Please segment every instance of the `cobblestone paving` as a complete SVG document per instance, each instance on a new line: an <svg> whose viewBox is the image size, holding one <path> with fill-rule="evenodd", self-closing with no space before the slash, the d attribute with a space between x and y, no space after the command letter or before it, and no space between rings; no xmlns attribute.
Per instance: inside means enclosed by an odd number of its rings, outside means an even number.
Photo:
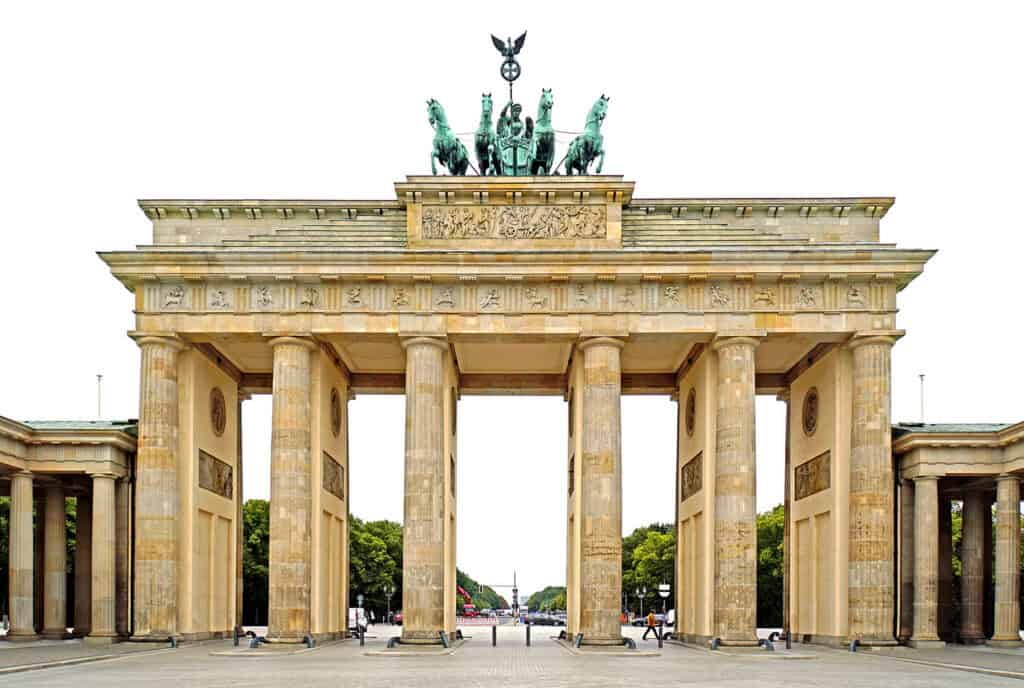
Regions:
<svg viewBox="0 0 1024 688"><path fill-rule="evenodd" d="M172 651L0 677L0 685L102 687L141 684L147 688L193 686L263 686L373 688L432 686L483 686L494 688L509 686L594 687L697 685L800 688L807 686L961 687L968 681L972 687L1023 685L1017 680L930 667L866 653L853 654L829 650L814 653L813 659L788 660L763 654L725 657L700 650L666 645L660 657L574 656L549 639L552 628L535 628L533 647L525 648L523 628L499 629L499 646L492 649L487 629L466 629L474 637L453 656L402 657L365 656L364 651L383 647L391 630L377 626L377 636L362 648L354 641L327 645L313 652L280 657L211 657L211 651L230 647L230 641L185 647ZM656 642L642 643L644 649L656 649Z"/></svg>

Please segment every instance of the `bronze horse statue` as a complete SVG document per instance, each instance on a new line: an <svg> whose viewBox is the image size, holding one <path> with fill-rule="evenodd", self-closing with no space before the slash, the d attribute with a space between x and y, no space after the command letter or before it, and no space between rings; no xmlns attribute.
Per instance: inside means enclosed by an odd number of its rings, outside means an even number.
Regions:
<svg viewBox="0 0 1024 688"><path fill-rule="evenodd" d="M608 97L602 94L589 111L584 131L571 142L565 161L565 171L567 175L572 175L574 170L581 175L589 174L589 165L600 156L595 173L601 174L605 152L603 148L603 139L600 129L607 112Z"/></svg>
<svg viewBox="0 0 1024 688"><path fill-rule="evenodd" d="M543 89L538 106L537 116L532 139L531 148L530 175L547 175L551 173L555 157L555 133L551 121L551 115L553 104L553 97L551 89Z"/></svg>
<svg viewBox="0 0 1024 688"><path fill-rule="evenodd" d="M427 101L428 107L429 121L435 132L431 157L432 174L437 175L436 162L440 162L452 175L461 176L465 175L469 164L469 160L465 145L458 140L448 124L444 109L438 101L431 99Z"/></svg>
<svg viewBox="0 0 1024 688"><path fill-rule="evenodd" d="M493 115L493 101L490 93L483 93L482 98L481 118L475 136L475 149L479 172L482 176L499 174L499 167L497 147L497 139L492 119Z"/></svg>

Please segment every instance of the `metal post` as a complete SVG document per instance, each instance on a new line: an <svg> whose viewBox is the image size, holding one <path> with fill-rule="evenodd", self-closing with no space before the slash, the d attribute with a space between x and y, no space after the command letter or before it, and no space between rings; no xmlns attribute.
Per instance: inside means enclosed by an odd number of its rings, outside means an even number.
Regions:
<svg viewBox="0 0 1024 688"><path fill-rule="evenodd" d="M526 626L526 646L529 647L531 646L531 626L528 620Z"/></svg>
<svg viewBox="0 0 1024 688"><path fill-rule="evenodd" d="M492 647L496 647L496 625L492 625Z"/></svg>

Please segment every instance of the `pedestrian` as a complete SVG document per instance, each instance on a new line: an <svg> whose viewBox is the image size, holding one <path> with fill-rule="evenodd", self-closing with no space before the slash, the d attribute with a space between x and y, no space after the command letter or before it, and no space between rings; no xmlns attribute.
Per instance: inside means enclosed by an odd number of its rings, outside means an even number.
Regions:
<svg viewBox="0 0 1024 688"><path fill-rule="evenodd" d="M656 624L656 617L652 610L647 616L646 621L646 628L642 638L642 640L646 640L648 633L653 631L656 640L660 638Z"/></svg>

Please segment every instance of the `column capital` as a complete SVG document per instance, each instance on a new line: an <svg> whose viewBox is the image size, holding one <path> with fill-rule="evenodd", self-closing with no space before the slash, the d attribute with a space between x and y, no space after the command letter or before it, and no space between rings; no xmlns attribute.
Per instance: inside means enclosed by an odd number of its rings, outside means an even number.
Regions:
<svg viewBox="0 0 1024 688"><path fill-rule="evenodd" d="M788 404L791 400L791 388L787 388L777 393L776 397L777 401L785 402Z"/></svg>
<svg viewBox="0 0 1024 688"><path fill-rule="evenodd" d="M577 345L580 350L585 350L592 346L610 346L621 350L625 345L625 341L621 338L605 336L594 336L592 337L583 337L579 339Z"/></svg>
<svg viewBox="0 0 1024 688"><path fill-rule="evenodd" d="M401 346L406 349L412 346L418 346L422 345L429 346L435 346L447 352L449 347L447 338L443 336L436 336L416 335L418 336L401 337Z"/></svg>
<svg viewBox="0 0 1024 688"><path fill-rule="evenodd" d="M1019 484L1021 477L1015 474L1004 473L997 476L995 481L998 483L1006 481L1017 481Z"/></svg>
<svg viewBox="0 0 1024 688"><path fill-rule="evenodd" d="M272 348L283 345L288 345L301 346L306 348L310 351L316 350L319 346L310 336L301 334L288 334L290 335L273 336L269 339L268 343Z"/></svg>
<svg viewBox="0 0 1024 688"><path fill-rule="evenodd" d="M884 345L893 346L897 340L901 338L906 332L902 330L880 330L878 331L864 331L856 332L847 342L847 347L852 350L866 344Z"/></svg>
<svg viewBox="0 0 1024 688"><path fill-rule="evenodd" d="M159 345L171 348L178 352L187 349L189 345L177 335L173 333L149 333L132 331L128 335L141 347L147 345Z"/></svg>
<svg viewBox="0 0 1024 688"><path fill-rule="evenodd" d="M744 346L752 348L756 348L760 343L762 334L758 333L738 333L734 334L724 333L717 333L711 343L711 349L717 351L728 346Z"/></svg>
<svg viewBox="0 0 1024 688"><path fill-rule="evenodd" d="M912 478L915 485L920 482L931 481L937 482L942 477L935 475L923 475Z"/></svg>
<svg viewBox="0 0 1024 688"><path fill-rule="evenodd" d="M105 471L97 471L88 473L89 477L93 479L104 479L117 480L119 476L113 472Z"/></svg>

